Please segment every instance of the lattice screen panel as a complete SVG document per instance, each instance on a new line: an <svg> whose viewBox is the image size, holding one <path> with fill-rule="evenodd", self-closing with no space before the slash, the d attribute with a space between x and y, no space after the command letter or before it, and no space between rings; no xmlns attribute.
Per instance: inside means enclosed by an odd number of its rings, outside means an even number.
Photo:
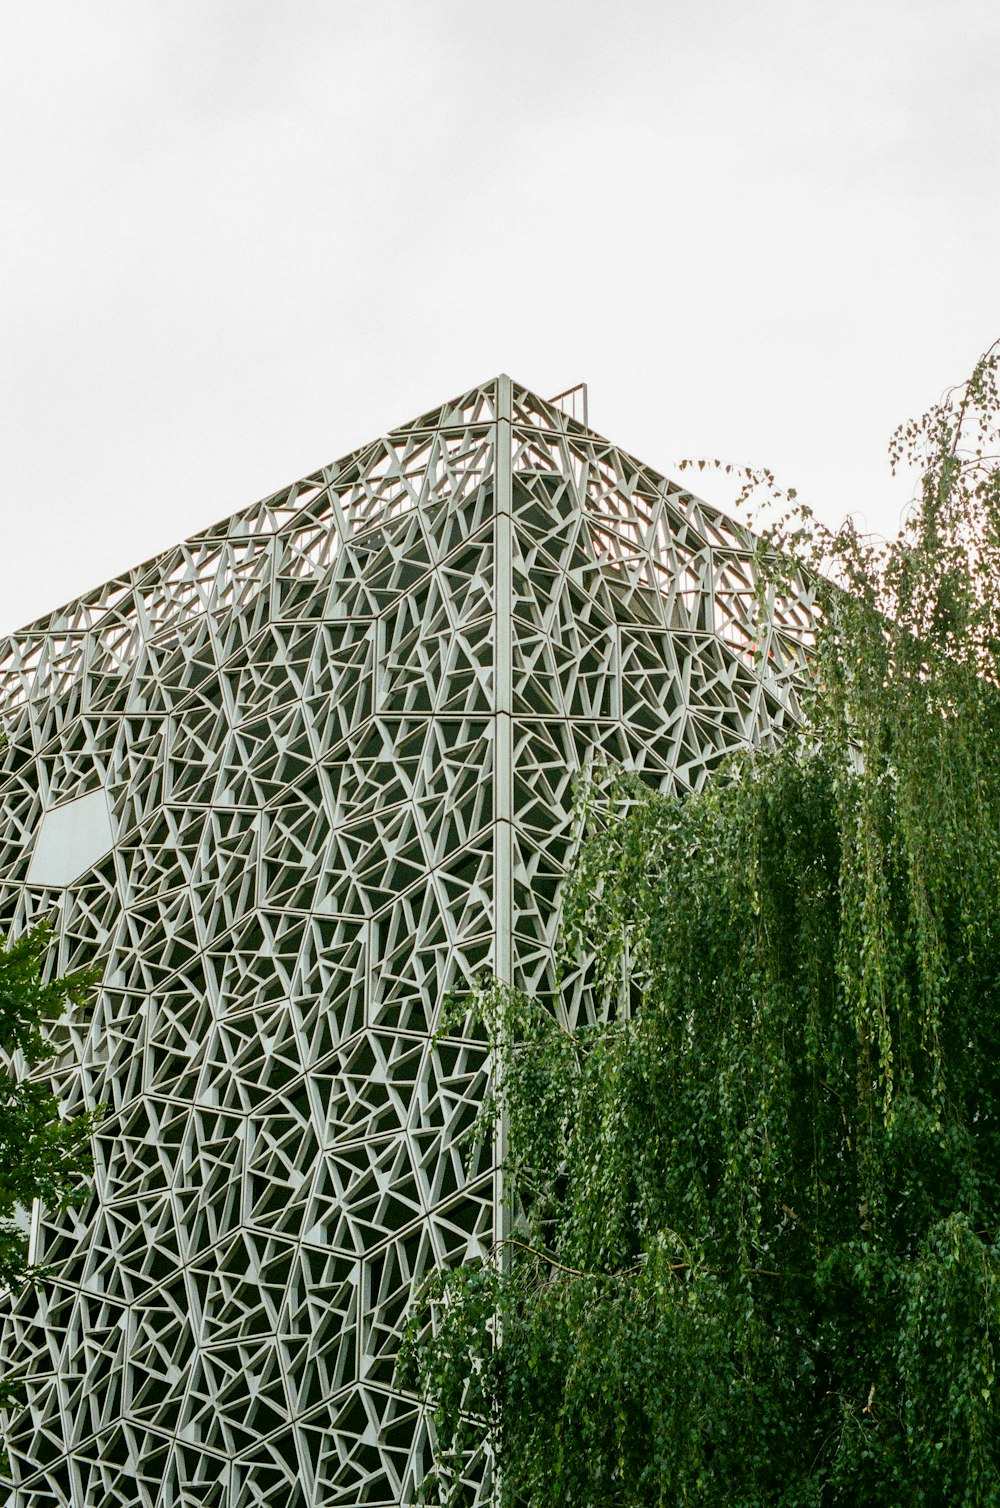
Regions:
<svg viewBox="0 0 1000 1508"><path fill-rule="evenodd" d="M409 1294L431 1265L481 1253L493 1240L497 1199L489 1157L460 1143L483 1093L486 1064L477 1040L432 1041L444 992L486 968L529 988L549 992L574 775L593 758L623 761L660 786L695 787L728 749L769 738L795 710L796 671L809 638L809 592L778 605L756 656L751 540L723 517L554 407L499 377L237 515L10 638L0 653L0 706L8 742L1 755L0 920L18 930L45 913L58 916L57 968L103 960L104 980L92 1010L59 1032L56 1078L69 1106L105 1104L93 1198L80 1212L41 1215L37 1255L55 1274L45 1289L6 1301L1 1363L25 1378L28 1406L8 1422L13 1508L323 1508L410 1503L426 1459L426 1429L415 1401L394 1389L393 1356ZM104 790L113 821L110 850L93 819L68 884L28 881L39 831L70 829L77 800ZM570 1015L590 1009L582 970L564 1001Z"/></svg>

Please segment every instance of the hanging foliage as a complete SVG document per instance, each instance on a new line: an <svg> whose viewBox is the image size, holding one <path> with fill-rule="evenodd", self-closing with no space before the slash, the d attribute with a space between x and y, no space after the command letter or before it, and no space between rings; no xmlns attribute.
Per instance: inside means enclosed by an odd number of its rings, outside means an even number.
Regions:
<svg viewBox="0 0 1000 1508"><path fill-rule="evenodd" d="M49 1211L65 1209L86 1199L93 1162L90 1144L96 1121L96 1111L67 1115L48 1080L29 1074L52 1056L51 1026L59 1017L89 1000L98 977L95 969L82 969L60 977L46 977L45 960L52 938L52 924L43 921L0 946L0 1048L4 1061L0 1069L0 1288L16 1292L24 1283L40 1281L46 1273L32 1264L24 1221L37 1200ZM22 1388L18 1379L0 1375L0 1408L10 1408L22 1401Z"/></svg>
<svg viewBox="0 0 1000 1508"><path fill-rule="evenodd" d="M998 355L993 349L965 383L892 439L892 461L920 466L920 494L898 539L876 547L847 528L832 536L800 509L763 542L774 571L790 556L821 576L821 610L803 728L772 752L747 752L696 795L654 795L623 774L581 792L584 836L565 896L565 947L595 958L595 981L623 1003L615 1018L571 1034L535 1003L492 985L478 1000L497 1057L493 1109L504 1118L512 1234L488 1263L437 1276L412 1315L404 1363L432 1405L440 1454L426 1488L430 1502L463 1503L469 1457L486 1442L503 1508L649 1508L654 1505L1000 1504L1000 1427L995 1400L1000 1321L1000 468L996 453Z"/></svg>

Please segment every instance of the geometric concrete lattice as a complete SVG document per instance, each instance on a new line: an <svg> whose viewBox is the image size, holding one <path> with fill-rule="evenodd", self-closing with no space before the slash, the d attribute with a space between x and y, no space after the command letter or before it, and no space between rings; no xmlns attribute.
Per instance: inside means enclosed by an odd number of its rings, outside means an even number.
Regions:
<svg viewBox="0 0 1000 1508"><path fill-rule="evenodd" d="M764 631L756 611L752 539L736 525L550 404L501 376L413 421L15 634L0 649L0 922L15 931L54 913L53 968L102 961L105 974L92 1008L58 1030L53 1078L68 1106L104 1104L93 1195L83 1209L37 1216L37 1255L53 1272L44 1288L5 1301L0 1365L25 1379L26 1407L8 1420L12 1508L303 1508L411 1503L428 1454L418 1402L395 1389L393 1361L401 1315L427 1267L484 1251L498 1220L494 1170L461 1139L482 1095L487 1064L476 1039L433 1040L443 995L484 968L531 991L549 991L574 775L593 758L621 761L661 787L694 788L728 750L766 739L796 712L796 678L812 610L806 589L772 605ZM562 1002L570 1016L589 1010L583 969Z"/></svg>

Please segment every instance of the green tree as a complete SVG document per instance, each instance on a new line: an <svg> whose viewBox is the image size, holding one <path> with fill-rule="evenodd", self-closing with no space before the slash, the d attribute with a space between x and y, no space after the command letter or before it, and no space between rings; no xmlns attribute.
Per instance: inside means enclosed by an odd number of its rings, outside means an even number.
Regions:
<svg viewBox="0 0 1000 1508"><path fill-rule="evenodd" d="M65 1208L86 1196L86 1177L92 1166L90 1146L94 1118L89 1112L64 1117L58 1098L45 1078L30 1073L52 1055L47 1029L68 1009L88 1001L97 975L93 970L80 970L59 978L44 978L44 960L52 929L44 922L27 931L0 949L0 1049L6 1066L0 1069L0 1286L10 1291L43 1275L29 1263L28 1237L16 1217L18 1211L29 1212L36 1198L49 1210ZM16 1403L18 1394L16 1383L0 1377L0 1408Z"/></svg>
<svg viewBox="0 0 1000 1508"><path fill-rule="evenodd" d="M633 1004L599 1025L570 1034L533 1002L491 986L477 1000L497 1054L495 1106L507 1122L507 1181L517 1213L512 1239L487 1263L436 1276L411 1319L403 1360L432 1404L439 1452L426 1490L431 1501L464 1502L463 1469L484 1440L497 1465L497 1499L508 1508L648 1508L652 1505L1000 1504L1000 1436L995 1377L1000 1328L1000 492L996 348L964 384L892 438L892 463L916 462L920 492L898 538L878 546L846 528L833 536L800 508L761 546L778 578L791 557L817 573L820 605L802 729L769 752L746 753L694 796L655 796L621 774L583 793L585 833L565 899L566 948L595 957L595 977L614 1001L627 966Z"/></svg>

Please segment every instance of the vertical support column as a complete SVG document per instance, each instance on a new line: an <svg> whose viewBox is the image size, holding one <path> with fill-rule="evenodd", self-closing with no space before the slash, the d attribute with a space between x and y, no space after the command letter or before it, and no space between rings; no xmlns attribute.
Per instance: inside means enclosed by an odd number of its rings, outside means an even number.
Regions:
<svg viewBox="0 0 1000 1508"><path fill-rule="evenodd" d="M494 471L494 931L494 975L501 985L513 984L513 682L512 402L511 379L503 374L497 380L497 414ZM493 1231L495 1241L501 1241L509 1235L510 1213L504 1187L503 1168L507 1146L507 1122L501 1116L496 1128ZM501 1067L496 1054L491 1069L495 1077Z"/></svg>
<svg viewBox="0 0 1000 1508"><path fill-rule="evenodd" d="M513 734L512 723L513 697L512 462L512 406L511 379L505 375L498 377L495 470L494 558L494 673L495 757L494 792L495 976L503 984L512 984L513 858Z"/></svg>

